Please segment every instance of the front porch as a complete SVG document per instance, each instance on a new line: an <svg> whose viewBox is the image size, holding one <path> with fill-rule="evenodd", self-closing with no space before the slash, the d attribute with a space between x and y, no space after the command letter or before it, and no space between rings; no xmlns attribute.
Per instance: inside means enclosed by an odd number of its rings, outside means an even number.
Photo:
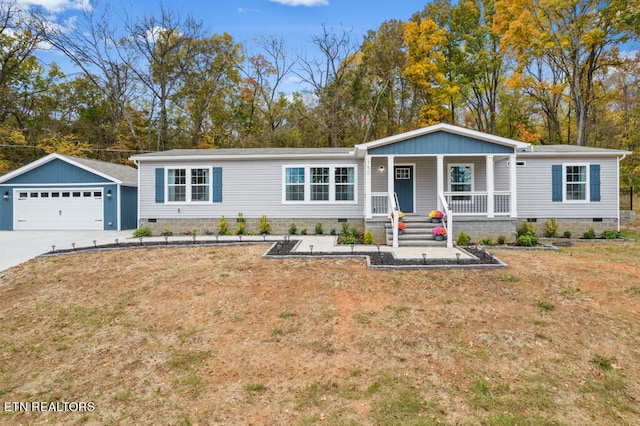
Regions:
<svg viewBox="0 0 640 426"><path fill-rule="evenodd" d="M430 211L436 209L446 213L443 225L447 230L447 246L452 248L457 221L471 219L485 222L494 220L501 223L514 224L517 217L516 164L515 154L490 154L469 155L366 155L365 160L365 218L368 223L383 221L390 223L391 229L397 229L397 221L394 225L391 213L396 210L419 217L426 217ZM398 247L400 240L395 230L392 239L394 247Z"/></svg>

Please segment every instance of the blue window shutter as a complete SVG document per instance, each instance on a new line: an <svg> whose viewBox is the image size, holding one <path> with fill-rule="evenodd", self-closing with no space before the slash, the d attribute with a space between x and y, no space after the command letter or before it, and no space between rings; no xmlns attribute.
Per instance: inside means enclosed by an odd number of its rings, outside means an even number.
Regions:
<svg viewBox="0 0 640 426"><path fill-rule="evenodd" d="M164 203L164 168L155 168L155 203Z"/></svg>
<svg viewBox="0 0 640 426"><path fill-rule="evenodd" d="M212 202L222 202L222 167L213 167L212 170Z"/></svg>
<svg viewBox="0 0 640 426"><path fill-rule="evenodd" d="M590 201L597 202L601 201L601 196L600 192L601 187L600 180L600 165L596 164L592 164L590 167Z"/></svg>
<svg viewBox="0 0 640 426"><path fill-rule="evenodd" d="M552 165L552 202L562 202L563 191L562 184L563 179L562 172L562 165Z"/></svg>

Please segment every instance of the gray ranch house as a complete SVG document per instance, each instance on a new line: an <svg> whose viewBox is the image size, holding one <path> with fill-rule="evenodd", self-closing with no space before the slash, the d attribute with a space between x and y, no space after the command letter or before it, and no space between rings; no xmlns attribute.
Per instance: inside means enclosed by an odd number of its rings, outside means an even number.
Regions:
<svg viewBox="0 0 640 426"><path fill-rule="evenodd" d="M432 239L429 212L436 209L443 212L448 246L462 230L474 239L514 235L519 222L529 222L542 232L545 221L555 218L561 231L582 232L592 228L597 232L607 229L619 230L619 163L629 152L625 151L562 145L538 146L446 124L439 124L347 148L272 148L250 149L176 150L131 156L138 166L138 225L150 227L155 234L169 228L173 232L215 233L221 217L225 216L232 229L240 213L249 230L257 232L260 216L267 215L273 233L285 233L293 222L299 231L307 228L311 234L319 222L326 233L333 229L339 232L345 223L360 230L371 230L377 242L398 245L425 244ZM406 230L399 235L395 210L405 213Z"/></svg>

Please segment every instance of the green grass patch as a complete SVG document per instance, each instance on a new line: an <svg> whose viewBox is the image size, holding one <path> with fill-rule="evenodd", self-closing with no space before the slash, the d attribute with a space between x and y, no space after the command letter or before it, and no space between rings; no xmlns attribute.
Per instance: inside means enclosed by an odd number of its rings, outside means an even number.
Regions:
<svg viewBox="0 0 640 426"><path fill-rule="evenodd" d="M537 303L538 308L542 311L545 312L550 312L556 309L555 308L555 307L551 302L547 301L541 301Z"/></svg>

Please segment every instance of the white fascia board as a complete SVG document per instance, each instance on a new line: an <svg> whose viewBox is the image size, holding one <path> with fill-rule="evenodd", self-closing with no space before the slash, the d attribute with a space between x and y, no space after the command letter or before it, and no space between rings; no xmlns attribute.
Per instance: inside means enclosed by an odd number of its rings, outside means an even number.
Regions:
<svg viewBox="0 0 640 426"><path fill-rule="evenodd" d="M137 156L130 157L130 160L138 162L174 162L193 161L250 160L257 161L271 159L294 160L304 160L309 159L320 160L324 159L328 160L335 159L351 159L356 158L354 150L347 153L332 153L298 154L285 155L279 154L253 155L244 155L240 154L232 155L184 155L162 156L143 157Z"/></svg>

